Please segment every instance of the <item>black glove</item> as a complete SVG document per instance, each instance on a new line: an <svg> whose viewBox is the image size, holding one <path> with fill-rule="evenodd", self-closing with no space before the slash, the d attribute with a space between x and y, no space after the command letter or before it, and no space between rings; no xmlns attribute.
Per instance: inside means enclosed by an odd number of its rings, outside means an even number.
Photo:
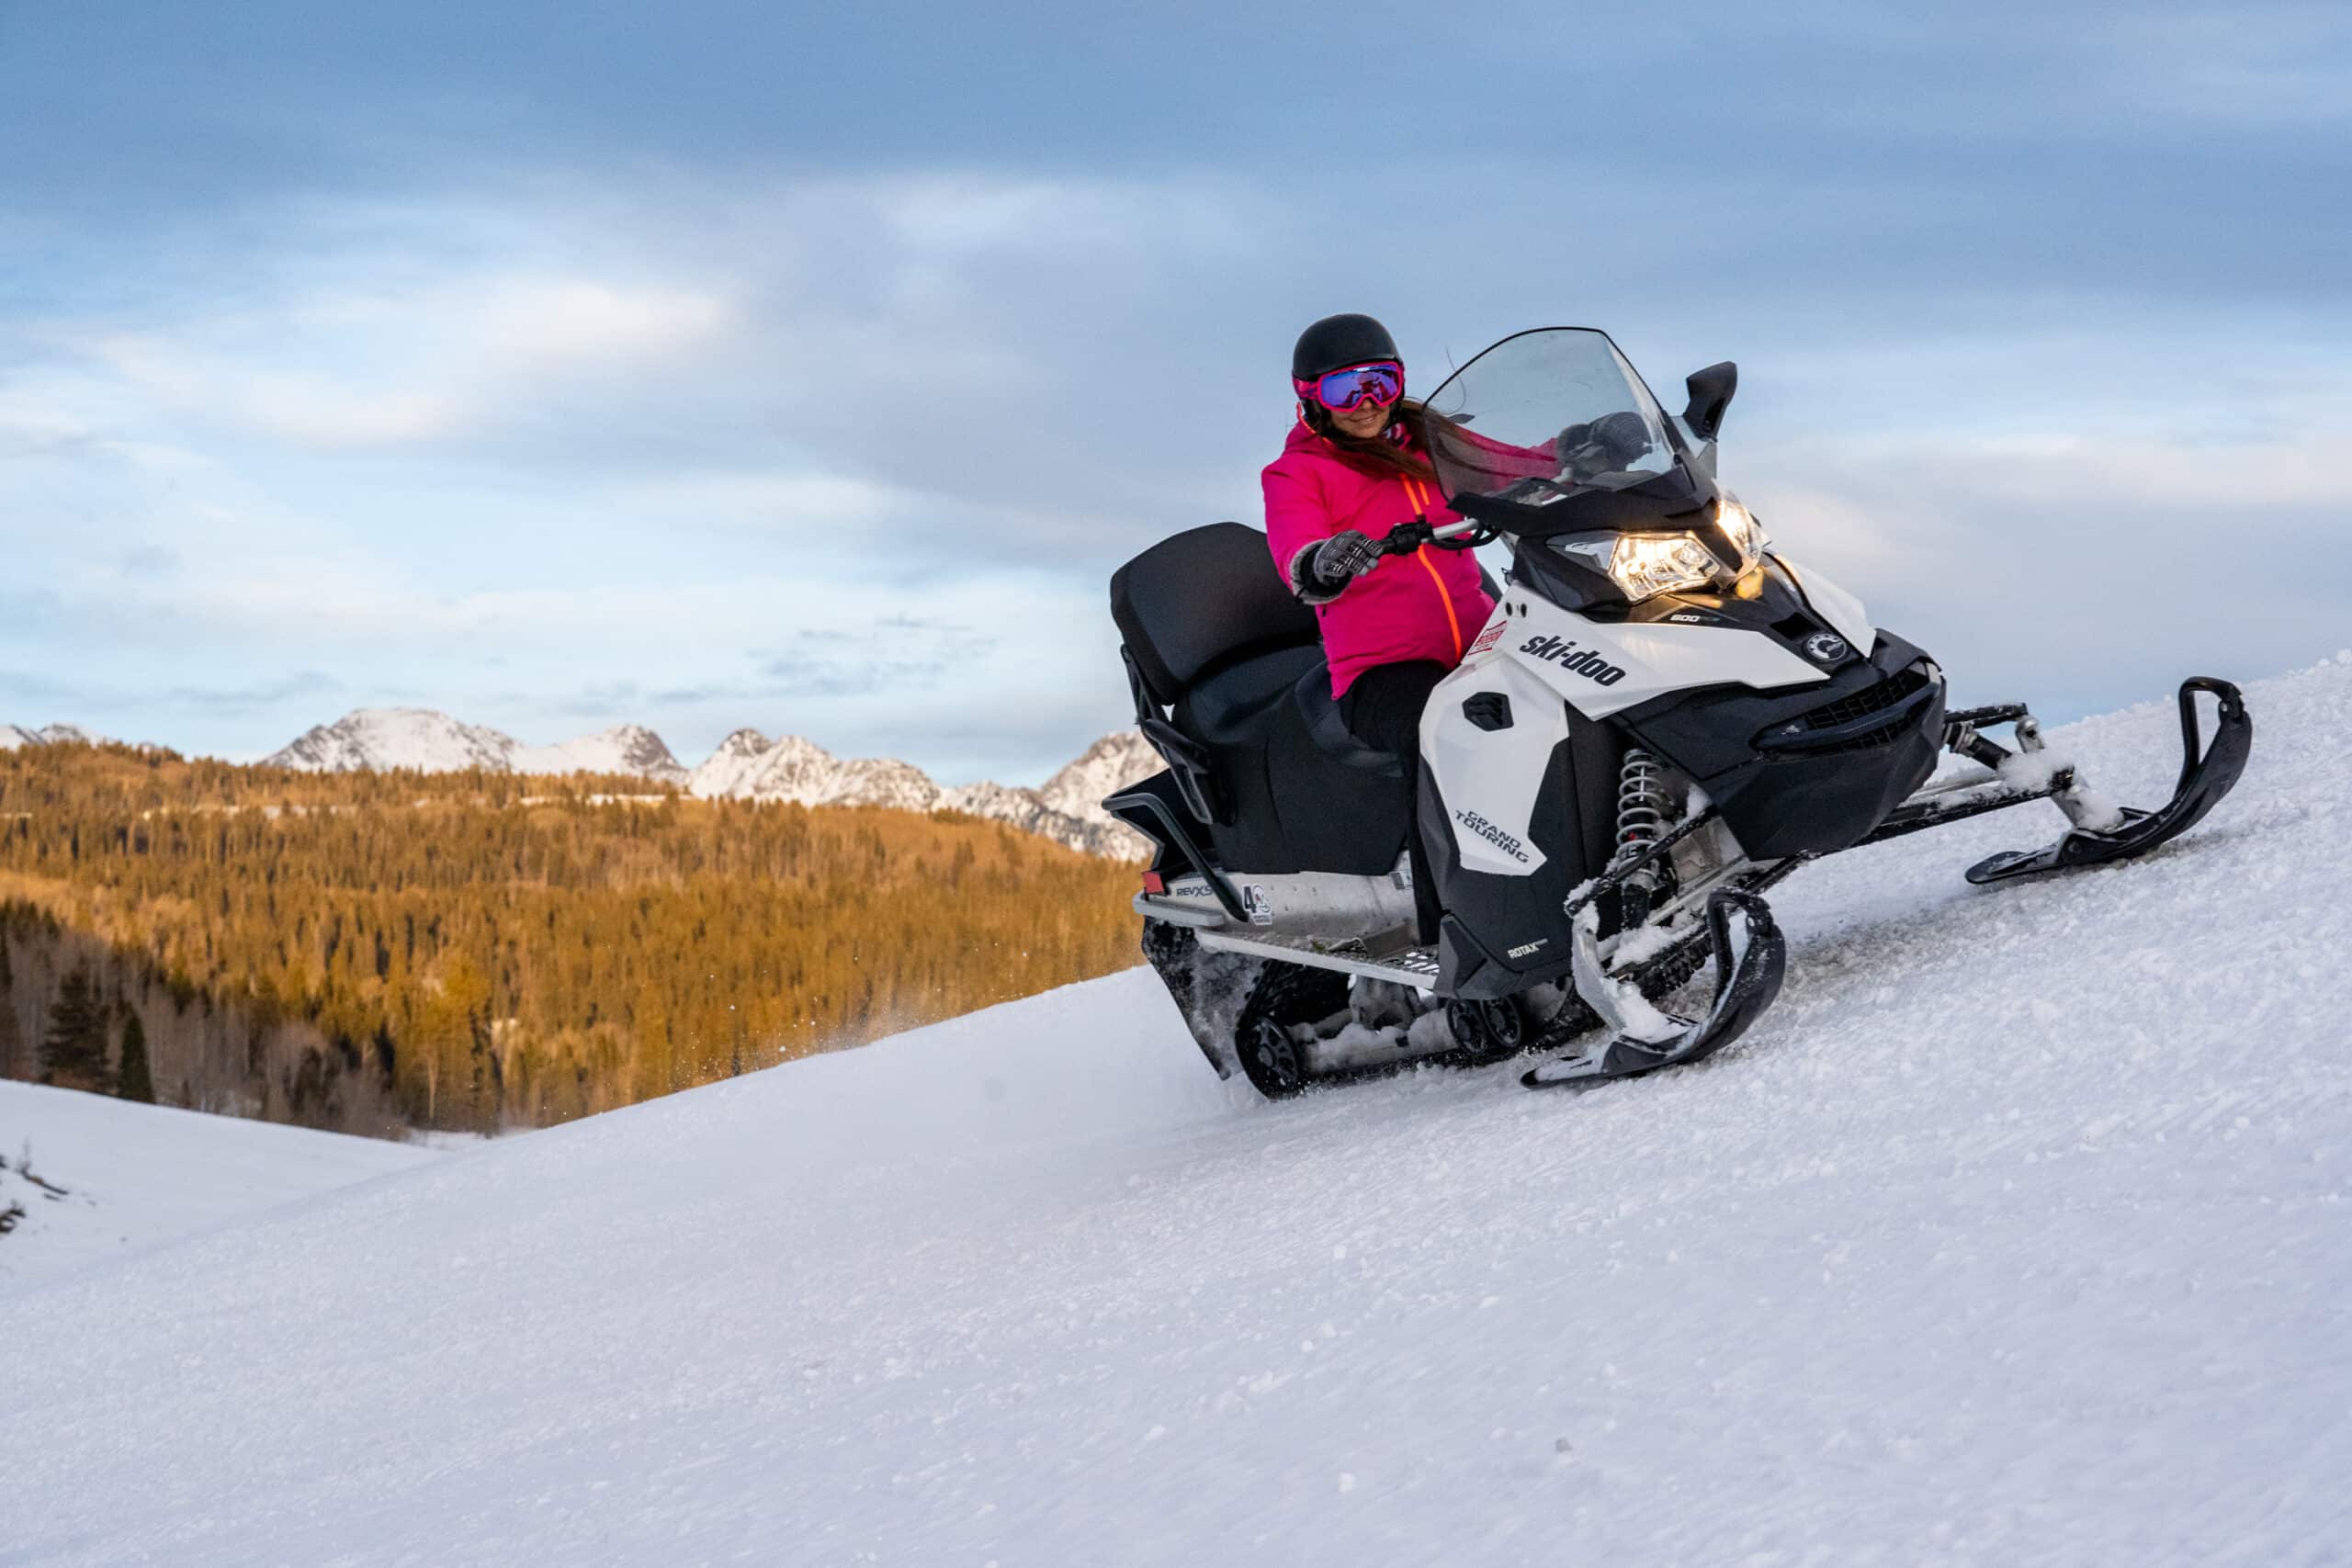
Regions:
<svg viewBox="0 0 2352 1568"><path fill-rule="evenodd" d="M1637 461L1649 450L1651 440L1647 424L1641 416L1631 412L1618 412L1592 423L1592 440L1601 450L1611 468L1622 470Z"/></svg>
<svg viewBox="0 0 2352 1568"><path fill-rule="evenodd" d="M1567 425L1554 438L1553 446L1554 457L1563 476L1572 476L1580 470L1590 467L1589 448L1592 434L1591 424L1579 422Z"/></svg>
<svg viewBox="0 0 2352 1568"><path fill-rule="evenodd" d="M1351 529L1340 532L1317 545L1306 567L1306 575L1318 591L1334 597L1357 578L1372 570L1383 558L1380 547L1361 531Z"/></svg>

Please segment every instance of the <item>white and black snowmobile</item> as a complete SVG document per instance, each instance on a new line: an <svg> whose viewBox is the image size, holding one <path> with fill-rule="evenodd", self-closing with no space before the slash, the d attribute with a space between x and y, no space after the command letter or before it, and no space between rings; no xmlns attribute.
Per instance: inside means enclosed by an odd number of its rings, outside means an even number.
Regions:
<svg viewBox="0 0 2352 1568"><path fill-rule="evenodd" d="M1686 412L1668 417L1605 333L1559 327L1513 334L1473 359L1428 399L1430 456L1459 525L1406 524L1385 541L1389 554L1505 541L1513 558L1492 616L1424 710L1418 784L1346 730L1330 693L1314 614L1288 592L1257 529L1222 522L1167 538L1118 570L1110 590L1141 728L1169 768L1104 804L1156 846L1136 907L1145 919L1144 949L1220 1076L1238 1068L1266 1096L1428 1056L1479 1063L1540 1048L1530 1087L1618 1077L1698 1060L1739 1036L1778 995L1786 951L1762 893L1810 859L2034 800L2050 799L2070 824L2047 848L1994 855L1966 872L1979 885L2140 855L2198 822L2233 785L2249 754L2252 723L2235 686L2199 677L2179 688L2185 758L2174 798L2153 813L2112 807L2052 756L2024 705L1948 710L1943 672L1922 649L1873 626L1858 599L1770 548L1762 528L1716 478L1716 437L1737 379L1729 362L1690 375ZM1712 988L1679 1012L1673 999L1712 964ZM2211 742L2199 744L2199 692L2218 705Z"/></svg>

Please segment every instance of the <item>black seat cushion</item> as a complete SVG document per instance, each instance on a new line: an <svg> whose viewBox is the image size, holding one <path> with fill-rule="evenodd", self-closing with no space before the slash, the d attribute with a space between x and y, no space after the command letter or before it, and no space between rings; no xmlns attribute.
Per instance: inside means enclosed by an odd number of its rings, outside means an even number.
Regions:
<svg viewBox="0 0 2352 1568"><path fill-rule="evenodd" d="M1116 626L1152 697L1171 705L1193 685L1216 669L1276 649L1319 644L1319 628L1314 612L1293 596L1275 566L1263 533L1231 521L1190 529L1152 546L1116 571L1111 581L1111 608Z"/></svg>
<svg viewBox="0 0 2352 1568"><path fill-rule="evenodd" d="M1314 871L1377 875L1392 869L1404 843L1409 793L1401 773L1343 765L1317 742L1296 694L1306 683L1320 683L1329 703L1329 672L1318 646L1279 649L1227 665L1192 686L1174 709L1175 725L1207 749L1231 814L1208 829L1219 863L1229 872L1273 874Z"/></svg>
<svg viewBox="0 0 2352 1568"><path fill-rule="evenodd" d="M1393 760L1354 746L1332 703L1317 615L1288 592L1260 531L1229 521L1192 529L1157 544L1121 568L1110 583L1113 617L1149 696L1168 707L1174 728L1204 750L1216 783L1219 819L1204 828L1216 859L1228 873L1271 874L1314 870L1380 875L1393 867L1404 841L1409 793ZM1318 740L1309 723L1327 716L1334 732Z"/></svg>

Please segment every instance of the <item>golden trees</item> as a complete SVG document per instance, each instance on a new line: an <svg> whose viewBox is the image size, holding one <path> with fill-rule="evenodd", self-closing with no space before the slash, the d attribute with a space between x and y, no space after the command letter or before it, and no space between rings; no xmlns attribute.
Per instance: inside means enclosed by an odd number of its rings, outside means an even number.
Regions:
<svg viewBox="0 0 2352 1568"><path fill-rule="evenodd" d="M37 925L101 940L141 1005L153 1077L166 1095L227 1094L232 1056L244 1058L238 1101L288 1116L372 1115L370 1095L388 1093L412 1122L469 1129L561 1120L1104 972L1134 961L1129 868L959 815L651 797L641 781L401 774L309 775L139 756L120 748L57 747L0 754L0 923L17 931L20 957Z"/></svg>

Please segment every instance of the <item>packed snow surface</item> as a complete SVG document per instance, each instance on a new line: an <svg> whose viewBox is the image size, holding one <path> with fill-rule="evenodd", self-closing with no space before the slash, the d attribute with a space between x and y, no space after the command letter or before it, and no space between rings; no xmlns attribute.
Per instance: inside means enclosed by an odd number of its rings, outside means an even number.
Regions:
<svg viewBox="0 0 2352 1568"><path fill-rule="evenodd" d="M1982 818L1809 868L1773 895L1792 942L1788 987L1754 1032L1705 1066L1580 1092L1521 1090L1518 1070L1430 1070L1268 1106L1212 1077L1150 976L1142 970L427 1165L20 1293L0 1387L11 1422L5 1531L9 1563L949 1563L954 1564L2324 1563L2352 1551L2351 882L2352 660L2252 686L2255 758L2236 794L2194 831L2139 863L1978 890L1960 877L1973 859L2060 830L2047 807ZM2169 700L2063 732L2102 790L2150 806L2170 790L2178 743Z"/></svg>
<svg viewBox="0 0 2352 1568"><path fill-rule="evenodd" d="M0 1213L13 1206L24 1211L7 1235L0 1235L0 1298L26 1285L374 1176L408 1169L433 1155L424 1147L147 1105L17 1081L0 1080Z"/></svg>

